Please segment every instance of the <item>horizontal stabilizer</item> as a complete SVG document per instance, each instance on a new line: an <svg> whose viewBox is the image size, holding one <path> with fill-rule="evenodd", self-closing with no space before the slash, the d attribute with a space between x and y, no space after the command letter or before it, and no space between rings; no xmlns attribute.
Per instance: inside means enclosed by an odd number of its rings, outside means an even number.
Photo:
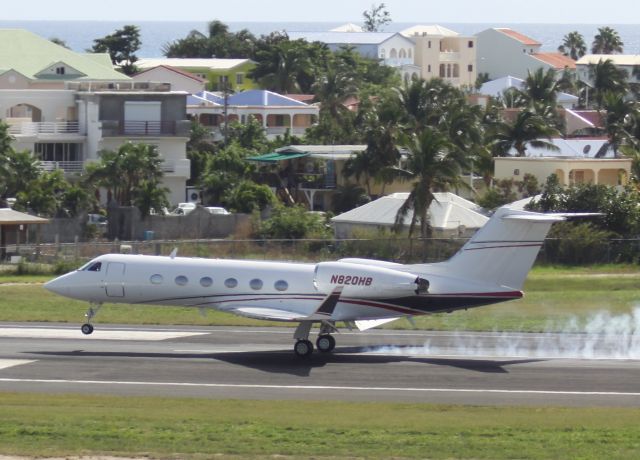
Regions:
<svg viewBox="0 0 640 460"><path fill-rule="evenodd" d="M388 318L375 320L361 320L355 321L356 327L361 331L365 331L399 319L401 317L396 317L392 318Z"/></svg>

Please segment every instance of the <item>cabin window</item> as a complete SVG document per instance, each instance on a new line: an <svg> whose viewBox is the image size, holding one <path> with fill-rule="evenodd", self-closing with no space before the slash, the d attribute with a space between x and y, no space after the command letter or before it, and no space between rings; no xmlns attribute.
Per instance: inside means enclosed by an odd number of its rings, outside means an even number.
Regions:
<svg viewBox="0 0 640 460"><path fill-rule="evenodd" d="M159 274L155 274L150 277L151 284L157 284L155 285L162 284L163 282L163 276Z"/></svg>
<svg viewBox="0 0 640 460"><path fill-rule="evenodd" d="M286 291L288 288L288 284L286 281L282 280L279 280L275 282L274 286L276 290L281 291Z"/></svg>
<svg viewBox="0 0 640 460"><path fill-rule="evenodd" d="M184 286L188 283L188 279L187 277L183 275L180 275L175 278L175 283L180 286Z"/></svg>
<svg viewBox="0 0 640 460"><path fill-rule="evenodd" d="M88 267L87 270L87 271L98 272L101 270L101 262L96 262Z"/></svg>
<svg viewBox="0 0 640 460"><path fill-rule="evenodd" d="M204 287L210 287L213 283L213 281L211 277L205 276L200 279L200 285Z"/></svg>
<svg viewBox="0 0 640 460"><path fill-rule="evenodd" d="M262 289L263 285L263 281L259 279L253 279L250 281L250 285L251 289L255 290L259 290Z"/></svg>
<svg viewBox="0 0 640 460"><path fill-rule="evenodd" d="M227 288L234 288L238 285L238 281L234 278L229 278L225 280L225 283L224 283Z"/></svg>

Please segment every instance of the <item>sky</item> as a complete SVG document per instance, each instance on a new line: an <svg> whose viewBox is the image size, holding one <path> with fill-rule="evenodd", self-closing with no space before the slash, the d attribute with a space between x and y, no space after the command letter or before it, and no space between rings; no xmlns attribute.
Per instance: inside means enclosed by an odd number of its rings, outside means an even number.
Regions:
<svg viewBox="0 0 640 460"><path fill-rule="evenodd" d="M367 0L240 0L236 1L220 0L190 0L184 3L164 0L143 1L127 0L111 0L104 2L81 0L31 0L2 2L0 20L40 20L169 21L206 21L218 19L224 22L362 22L362 12L371 8L372 4L385 3L393 21L405 23L549 23L572 24L640 24L640 8L637 0L610 0L605 2L593 0L539 0L520 2L512 0L448 0L442 1L418 0L387 0L383 2Z"/></svg>

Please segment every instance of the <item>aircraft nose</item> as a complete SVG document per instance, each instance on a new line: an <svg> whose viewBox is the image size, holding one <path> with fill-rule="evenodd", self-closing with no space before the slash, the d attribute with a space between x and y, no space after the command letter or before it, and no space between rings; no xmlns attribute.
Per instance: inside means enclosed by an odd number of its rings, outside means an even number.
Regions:
<svg viewBox="0 0 640 460"><path fill-rule="evenodd" d="M62 276L49 281L44 284L44 288L54 293L65 296L68 295L70 289L67 282L63 279L64 277Z"/></svg>

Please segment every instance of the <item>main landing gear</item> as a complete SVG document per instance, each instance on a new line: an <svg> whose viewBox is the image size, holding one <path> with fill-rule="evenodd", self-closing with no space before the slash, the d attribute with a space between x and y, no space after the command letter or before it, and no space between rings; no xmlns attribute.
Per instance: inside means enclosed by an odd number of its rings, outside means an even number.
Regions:
<svg viewBox="0 0 640 460"><path fill-rule="evenodd" d="M91 323L92 319L96 316L102 305L102 304L98 303L96 304L91 304L85 315L87 322L81 326L81 330L83 334L88 335L93 334L94 328Z"/></svg>
<svg viewBox="0 0 640 460"><path fill-rule="evenodd" d="M313 343L308 339L313 322L311 321L302 321L296 329L294 336L296 340L294 347L294 353L299 357L308 357L313 353L314 349ZM335 338L329 333L338 331L337 330L332 322L324 321L321 324L320 331L316 342L316 346L321 353L330 353L335 347L336 343Z"/></svg>

